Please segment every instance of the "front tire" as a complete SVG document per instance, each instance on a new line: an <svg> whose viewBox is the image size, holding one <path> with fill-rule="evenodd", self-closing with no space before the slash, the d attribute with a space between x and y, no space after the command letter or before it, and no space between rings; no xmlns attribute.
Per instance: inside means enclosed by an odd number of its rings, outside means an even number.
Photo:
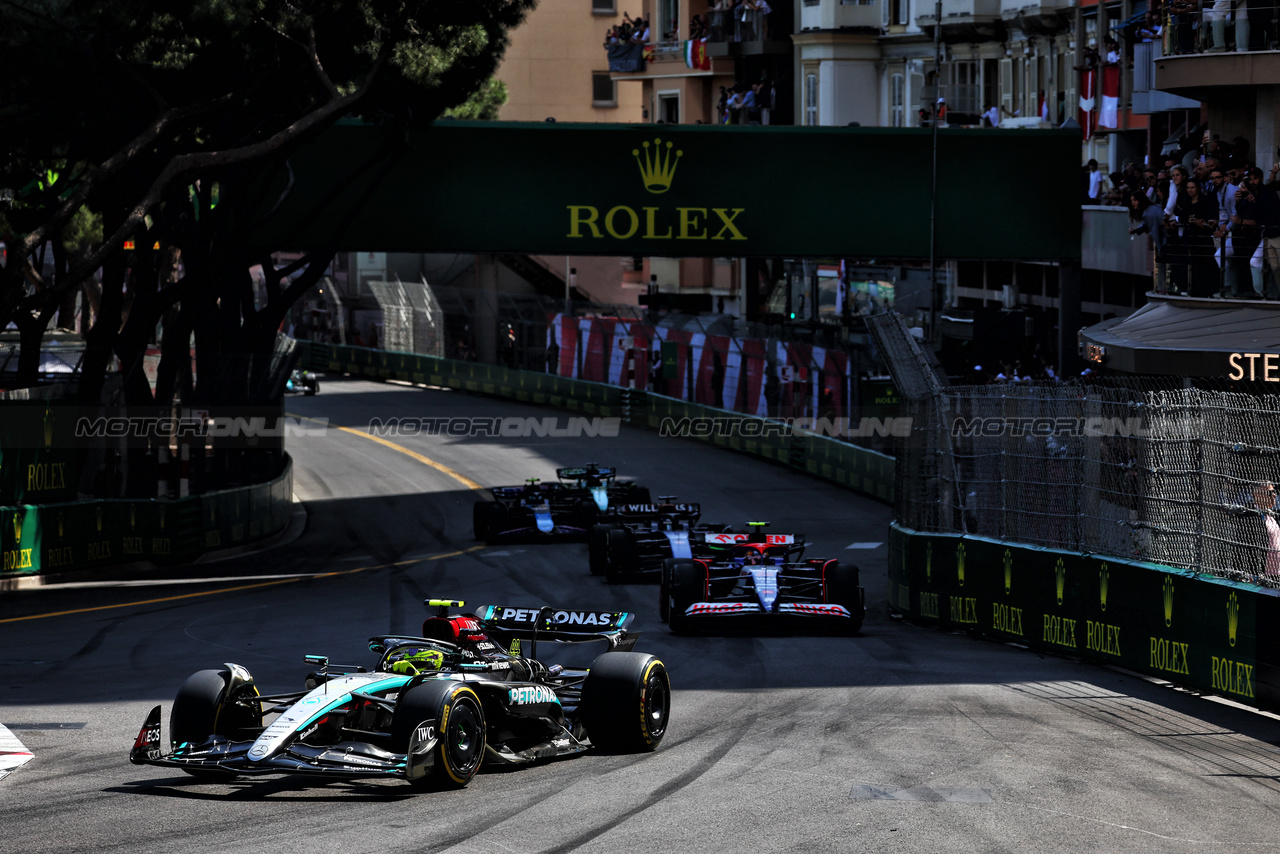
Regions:
<svg viewBox="0 0 1280 854"><path fill-rule="evenodd" d="M608 583L618 583L624 581L627 570L635 563L635 541L632 532L622 526L608 532L606 536L606 555L604 571Z"/></svg>
<svg viewBox="0 0 1280 854"><path fill-rule="evenodd" d="M827 602L841 605L849 611L852 617L851 621L846 625L844 633L851 635L859 633L863 625L865 614L865 594L860 585L860 573L858 567L847 564L838 564L826 579Z"/></svg>
<svg viewBox="0 0 1280 854"><path fill-rule="evenodd" d="M485 753L486 731L483 709L480 699L472 688L455 682L432 681L413 686L401 696L394 711L391 729L391 750L396 753L407 753L415 729L424 721L435 721L437 740L432 749L434 760L431 768L423 778L410 781L412 785L421 787L464 788L479 770Z"/></svg>
<svg viewBox="0 0 1280 854"><path fill-rule="evenodd" d="M605 652L592 663L583 687L581 704L582 720L587 735L596 747L609 752L643 752L655 750L665 734L669 720L671 691L669 678L663 663L653 655L630 652Z"/></svg>
<svg viewBox="0 0 1280 854"><path fill-rule="evenodd" d="M706 569L697 561L682 559L672 561L668 592L669 611L668 622L672 631L678 634L687 634L691 628L689 618L685 615L688 607L706 598Z"/></svg>
<svg viewBox="0 0 1280 854"><path fill-rule="evenodd" d="M245 730L261 729L261 709L255 702L245 707L236 703L237 697L227 697L226 692L232 676L227 669L198 671L183 682L175 698L170 714L170 740L173 747L186 743L200 744L215 735L233 739L245 738ZM229 780L237 775L225 771L183 767L183 771L198 778L213 780ZM238 687L237 693L250 693L256 697L258 692L251 682Z"/></svg>
<svg viewBox="0 0 1280 854"><path fill-rule="evenodd" d="M665 623L669 622L671 607L672 580L676 573L677 567L687 564L693 565L693 572L698 572L698 566L695 561L687 559L668 558L664 560L659 589L659 612L660 620ZM691 572L685 568L684 572Z"/></svg>

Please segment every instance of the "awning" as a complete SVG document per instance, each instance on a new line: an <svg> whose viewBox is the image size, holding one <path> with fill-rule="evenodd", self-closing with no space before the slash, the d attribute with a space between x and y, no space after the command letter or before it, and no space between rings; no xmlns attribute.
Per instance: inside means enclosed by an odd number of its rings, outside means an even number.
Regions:
<svg viewBox="0 0 1280 854"><path fill-rule="evenodd" d="M1127 317L1108 320L1082 330L1080 336L1083 357L1088 365L1133 374L1197 377L1280 382L1280 303L1165 297L1148 294L1149 303Z"/></svg>

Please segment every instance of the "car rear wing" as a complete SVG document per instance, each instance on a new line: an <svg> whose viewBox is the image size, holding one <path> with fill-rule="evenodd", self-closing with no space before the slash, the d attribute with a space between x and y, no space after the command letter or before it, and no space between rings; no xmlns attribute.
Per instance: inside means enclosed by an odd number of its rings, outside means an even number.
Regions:
<svg viewBox="0 0 1280 854"><path fill-rule="evenodd" d="M556 476L562 480L577 480L589 477L596 477L603 480L616 478L616 467L602 467L591 464L587 466L577 467L565 467L556 469Z"/></svg>
<svg viewBox="0 0 1280 854"><path fill-rule="evenodd" d="M784 534L767 534L766 533L708 533L704 535L705 543L712 546L730 546L741 544L762 543L768 545L798 545L804 542L802 535Z"/></svg>
<svg viewBox="0 0 1280 854"><path fill-rule="evenodd" d="M620 518L629 519L639 519L664 515L688 517L695 519L701 515L699 503L650 504L621 504L616 506L616 513Z"/></svg>
<svg viewBox="0 0 1280 854"><path fill-rule="evenodd" d="M565 610L548 607L536 608L491 605L478 607L474 613L484 626L486 631L505 640L520 639L575 643L606 640L614 651L627 651L634 645L640 634L627 630L636 616L631 612Z"/></svg>

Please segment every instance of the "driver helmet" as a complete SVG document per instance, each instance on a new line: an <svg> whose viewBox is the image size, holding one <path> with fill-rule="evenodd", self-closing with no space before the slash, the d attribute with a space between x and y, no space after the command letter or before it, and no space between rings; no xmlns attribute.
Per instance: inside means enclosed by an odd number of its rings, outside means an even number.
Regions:
<svg viewBox="0 0 1280 854"><path fill-rule="evenodd" d="M423 672L439 670L443 667L444 655L440 650L418 647L406 646L394 650L388 658L389 663L388 670L394 673L412 676L418 675Z"/></svg>

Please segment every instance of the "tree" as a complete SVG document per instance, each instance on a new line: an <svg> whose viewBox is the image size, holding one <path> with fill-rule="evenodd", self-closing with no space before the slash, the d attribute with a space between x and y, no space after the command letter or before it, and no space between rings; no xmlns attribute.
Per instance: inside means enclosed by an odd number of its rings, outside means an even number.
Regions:
<svg viewBox="0 0 1280 854"><path fill-rule="evenodd" d="M183 386L180 362L189 360L187 340L194 334L199 365L199 386L188 393L205 400L248 401L267 391L260 387L263 359L290 304L319 279L333 252L310 254L285 272L275 271L270 259L250 258L238 246L281 200L262 197L270 176L287 167L290 154L347 115L390 126L424 125L478 90L493 91L491 77L507 44L507 32L521 21L535 0L11 0L0 6L0 139L6 140L5 182L14 200L0 217L0 237L9 248L0 283L0 328L13 320L22 332L22 374L30 382L41 335L71 291L102 269L101 295L88 333L79 396L96 403L111 356L120 357L127 398L151 400L139 359L160 319L166 319L158 401L166 402ZM45 282L38 256L47 240L66 241L68 230L83 232L84 217L101 217L102 240L53 281ZM267 300L259 306L254 299L247 267L259 260L268 274ZM355 166L357 170L379 169L395 152L389 146L381 160Z"/></svg>

